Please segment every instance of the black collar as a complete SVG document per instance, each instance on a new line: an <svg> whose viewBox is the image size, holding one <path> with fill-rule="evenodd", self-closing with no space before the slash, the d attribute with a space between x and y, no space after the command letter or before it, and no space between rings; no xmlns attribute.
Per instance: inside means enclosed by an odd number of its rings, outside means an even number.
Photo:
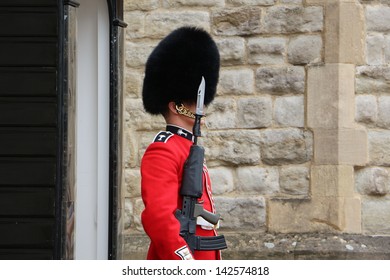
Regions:
<svg viewBox="0 0 390 280"><path fill-rule="evenodd" d="M194 138L192 133L185 129L178 126L172 125L167 125L166 130L172 133L180 136L187 139L193 142L193 140Z"/></svg>

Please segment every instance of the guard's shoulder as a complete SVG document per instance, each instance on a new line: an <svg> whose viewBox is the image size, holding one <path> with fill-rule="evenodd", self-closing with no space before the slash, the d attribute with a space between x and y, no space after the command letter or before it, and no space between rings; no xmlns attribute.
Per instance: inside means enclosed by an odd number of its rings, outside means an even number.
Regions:
<svg viewBox="0 0 390 280"><path fill-rule="evenodd" d="M153 141L153 143L159 142L166 143L167 143L167 142L174 134L168 131L160 131L155 137Z"/></svg>

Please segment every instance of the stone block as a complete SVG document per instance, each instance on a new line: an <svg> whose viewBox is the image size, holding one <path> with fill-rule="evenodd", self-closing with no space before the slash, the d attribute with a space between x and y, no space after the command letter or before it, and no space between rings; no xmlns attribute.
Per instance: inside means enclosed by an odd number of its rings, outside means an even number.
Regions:
<svg viewBox="0 0 390 280"><path fill-rule="evenodd" d="M276 2L276 0L226 0L227 4L231 4L237 6L250 6L248 5L255 6L267 6L274 5Z"/></svg>
<svg viewBox="0 0 390 280"><path fill-rule="evenodd" d="M132 228L134 228L139 231L141 232L145 231L143 229L141 218L141 215L145 207L143 202L141 198L136 199L132 200L133 208L133 214L134 212L133 219L133 224Z"/></svg>
<svg viewBox="0 0 390 280"><path fill-rule="evenodd" d="M374 95L370 95L364 94L366 95L357 95L355 99L355 120L362 123L367 124L374 124L377 122L378 116L378 110L377 97Z"/></svg>
<svg viewBox="0 0 390 280"><path fill-rule="evenodd" d="M210 16L208 12L193 10L195 11L154 11L147 15L145 21L145 36L152 38L157 38L161 39L167 35L172 31L180 27L185 26L189 23L193 26L199 27L209 32L210 30Z"/></svg>
<svg viewBox="0 0 390 280"><path fill-rule="evenodd" d="M122 194L123 197L130 197L132 198L141 196L141 179L140 170L137 168L133 169L126 169L124 174L125 178L125 186L124 191Z"/></svg>
<svg viewBox="0 0 390 280"><path fill-rule="evenodd" d="M385 35L384 48L384 53L385 59L384 63L387 64L389 64L390 62L390 37L388 34L386 37Z"/></svg>
<svg viewBox="0 0 390 280"><path fill-rule="evenodd" d="M213 168L209 169L210 178L212 183L212 185L213 195L216 196L225 194L225 195L235 190L235 188L233 170L229 168L223 167L216 167L218 168Z"/></svg>
<svg viewBox="0 0 390 280"><path fill-rule="evenodd" d="M354 170L352 166L344 165L313 165L311 168L311 193L313 197L330 197L334 198L339 197L354 197Z"/></svg>
<svg viewBox="0 0 390 280"><path fill-rule="evenodd" d="M325 63L341 63L364 64L364 46L365 32L363 7L359 3L351 2L342 2L334 1L326 4L325 31Z"/></svg>
<svg viewBox="0 0 390 280"><path fill-rule="evenodd" d="M390 194L390 177L388 169L380 167L368 167L363 169L357 170L355 174L356 179L355 182L355 188L360 194L367 195L382 195Z"/></svg>
<svg viewBox="0 0 390 280"><path fill-rule="evenodd" d="M279 126L286 127L304 127L305 115L304 100L304 96L290 96L284 97L278 97L275 99L274 110L274 116L275 124Z"/></svg>
<svg viewBox="0 0 390 280"><path fill-rule="evenodd" d="M313 211L311 208L310 200L270 200L267 205L268 205L267 219L268 219L268 232L287 233L307 232L318 231L322 231L327 229L328 227L321 225L316 225L311 222L313 215Z"/></svg>
<svg viewBox="0 0 390 280"><path fill-rule="evenodd" d="M220 76L218 88L218 95L245 95L254 93L254 75L253 70L245 68L240 69L236 69L220 70Z"/></svg>
<svg viewBox="0 0 390 280"><path fill-rule="evenodd" d="M223 221L221 221L221 229L225 230L236 230L240 231L251 230L258 230L265 227L266 219L266 208L265 201L264 197L260 196L256 196L246 197L240 196L235 198L229 197L215 197L216 209L217 213L221 214Z"/></svg>
<svg viewBox="0 0 390 280"><path fill-rule="evenodd" d="M129 229L132 226L133 222L134 211L133 210L133 206L130 199L124 199L123 204L124 202L123 221L123 225L125 230Z"/></svg>
<svg viewBox="0 0 390 280"><path fill-rule="evenodd" d="M143 12L136 11L134 12L128 12L124 13L124 19L125 21L128 25L125 30L126 34L126 39L134 39L143 38L145 34L145 13Z"/></svg>
<svg viewBox="0 0 390 280"><path fill-rule="evenodd" d="M156 130L164 128L166 127L164 120L161 116L153 116L147 113L144 109L143 104L141 99L126 99L125 104L125 110L129 117L128 125L132 128L139 130Z"/></svg>
<svg viewBox="0 0 390 280"><path fill-rule="evenodd" d="M144 74L141 71L135 70L128 68L125 72L125 91L126 97L135 98L139 98L141 97Z"/></svg>
<svg viewBox="0 0 390 280"><path fill-rule="evenodd" d="M366 93L367 94L378 94L382 93L387 94L390 92L390 67L386 65L387 66L381 65L383 66L361 66L356 68L356 92L360 94Z"/></svg>
<svg viewBox="0 0 390 280"><path fill-rule="evenodd" d="M368 197L362 200L362 215L363 233L373 235L388 235L390 231L390 200L388 197L376 198L372 197Z"/></svg>
<svg viewBox="0 0 390 280"><path fill-rule="evenodd" d="M124 0L124 7L125 11L141 10L146 11L157 9L159 6L160 5L159 0Z"/></svg>
<svg viewBox="0 0 390 280"><path fill-rule="evenodd" d="M136 42L138 43L131 42L127 42L126 45L125 57L126 61L126 65L127 67L136 68L143 68L149 56L158 43L156 42Z"/></svg>
<svg viewBox="0 0 390 280"><path fill-rule="evenodd" d="M368 5L366 8L366 19L367 31L370 32L389 32L390 30L390 7L385 6L381 5Z"/></svg>
<svg viewBox="0 0 390 280"><path fill-rule="evenodd" d="M366 63L369 65L380 65L385 63L384 59L385 39L383 34L368 34L366 40Z"/></svg>
<svg viewBox="0 0 390 280"><path fill-rule="evenodd" d="M314 197L310 200L303 201L301 200L271 200L268 204L268 227L270 232L290 233L294 232L298 233L305 232L334 232L361 233L361 226L360 199L356 197L352 198L348 198L340 197L336 198L332 197Z"/></svg>
<svg viewBox="0 0 390 280"><path fill-rule="evenodd" d="M310 175L309 168L302 166L288 166L280 168L280 174L280 189L281 193L291 195L308 196L310 189L309 179Z"/></svg>
<svg viewBox="0 0 390 280"><path fill-rule="evenodd" d="M293 5L301 5L303 1L304 0L280 0L281 5L282 4Z"/></svg>
<svg viewBox="0 0 390 280"><path fill-rule="evenodd" d="M256 130L231 130L227 131L212 131L208 132L206 137L204 137L204 145L206 148L206 155L209 167L217 165L256 165L260 163L260 132Z"/></svg>
<svg viewBox="0 0 390 280"><path fill-rule="evenodd" d="M236 128L237 111L236 106L236 101L232 98L216 98L209 106L206 111L206 124L207 128L212 129L229 129Z"/></svg>
<svg viewBox="0 0 390 280"><path fill-rule="evenodd" d="M257 69L256 74L256 86L260 93L266 93L275 95L292 94L303 94L305 90L305 78L306 76L304 67L296 66L290 66L288 67L261 67Z"/></svg>
<svg viewBox="0 0 390 280"><path fill-rule="evenodd" d="M251 167L241 167L237 169L237 187L240 193L255 194L259 194L263 195L268 194L274 194L279 192L279 173L277 168L273 168Z"/></svg>
<svg viewBox="0 0 390 280"><path fill-rule="evenodd" d="M269 37L265 38L248 38L248 62L251 64L260 64L262 65L267 64L285 64L285 57L287 42L287 38L277 37Z"/></svg>
<svg viewBox="0 0 390 280"><path fill-rule="evenodd" d="M377 124L378 126L386 129L390 129L390 96L380 96L378 99L378 120Z"/></svg>
<svg viewBox="0 0 390 280"><path fill-rule="evenodd" d="M212 16L213 30L214 34L218 35L229 36L237 36L258 34L260 33L261 15L261 11L260 7L250 6L240 7L231 8L217 9L212 12Z"/></svg>
<svg viewBox="0 0 390 280"><path fill-rule="evenodd" d="M264 18L264 22L262 30L263 33L272 34L304 33L313 32L318 32L323 30L323 8L316 6L305 7L295 6L273 6L268 9L266 14Z"/></svg>
<svg viewBox="0 0 390 280"><path fill-rule="evenodd" d="M316 67L310 67L308 72L307 99L307 121L309 127L314 128L328 129L342 127L347 128L351 128L355 126L354 120L355 116L354 107L350 104L354 104L355 98L354 84L355 78L355 69L353 64L327 64L324 66Z"/></svg>
<svg viewBox="0 0 390 280"><path fill-rule="evenodd" d="M368 149L367 132L365 128L346 129L343 128L339 129L315 129L314 132L314 162L321 165L326 164L342 164L360 166L364 166L368 161Z"/></svg>
<svg viewBox="0 0 390 280"><path fill-rule="evenodd" d="M268 129L261 132L261 140L262 162L271 165L298 164L304 163L310 161L312 157L312 136L311 132L293 128L289 128L287 129Z"/></svg>
<svg viewBox="0 0 390 280"><path fill-rule="evenodd" d="M215 41L219 50L221 62L222 65L233 65L244 64L246 57L246 52L245 39L238 37L229 37L225 38L215 38Z"/></svg>
<svg viewBox="0 0 390 280"><path fill-rule="evenodd" d="M322 5L329 1L330 0L304 0L304 3L307 5Z"/></svg>
<svg viewBox="0 0 390 280"><path fill-rule="evenodd" d="M301 35L291 39L288 46L288 62L295 65L302 65L314 63L318 63L322 61L322 40L321 36L317 35Z"/></svg>
<svg viewBox="0 0 390 280"><path fill-rule="evenodd" d="M272 125L272 99L268 95L263 97L243 98L238 100L237 108L238 122L237 121L238 128L259 128L268 127Z"/></svg>
<svg viewBox="0 0 390 280"><path fill-rule="evenodd" d="M347 197L343 198L342 205L342 209L339 211L344 211L343 219L342 224L343 228L343 232L348 233L358 233L358 234L362 232L362 215L361 217L362 209L362 204L361 199L358 195L353 197Z"/></svg>
<svg viewBox="0 0 390 280"><path fill-rule="evenodd" d="M368 132L369 152L370 165L385 166L390 166L390 131L386 130L378 131L373 130Z"/></svg>
<svg viewBox="0 0 390 280"><path fill-rule="evenodd" d="M185 6L190 6L197 7L195 6L210 7L214 7L223 6L224 4L224 0L164 0L162 1L164 9L165 8L173 8Z"/></svg>

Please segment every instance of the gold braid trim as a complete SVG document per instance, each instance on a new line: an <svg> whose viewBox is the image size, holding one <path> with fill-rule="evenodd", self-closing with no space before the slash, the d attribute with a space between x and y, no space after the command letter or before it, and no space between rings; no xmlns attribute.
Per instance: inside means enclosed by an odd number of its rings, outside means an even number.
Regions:
<svg viewBox="0 0 390 280"><path fill-rule="evenodd" d="M195 119L195 115L187 108L182 104L179 105L181 106L177 105L175 107L176 109L179 114L186 116L190 118Z"/></svg>

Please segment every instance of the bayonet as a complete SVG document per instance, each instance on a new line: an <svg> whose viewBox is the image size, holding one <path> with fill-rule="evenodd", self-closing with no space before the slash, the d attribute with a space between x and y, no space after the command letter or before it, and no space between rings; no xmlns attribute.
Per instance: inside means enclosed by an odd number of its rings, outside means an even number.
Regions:
<svg viewBox="0 0 390 280"><path fill-rule="evenodd" d="M204 116L204 106L205 88L205 80L203 76L202 77L201 82L198 89L197 98L196 111L196 115L203 116Z"/></svg>
<svg viewBox="0 0 390 280"><path fill-rule="evenodd" d="M190 149L190 153L184 165L183 175L180 193L183 199L182 209L177 209L175 216L179 221L181 226L180 230L180 234L186 241L192 252L195 250L219 250L227 248L226 242L224 236L214 236L204 237L195 235L196 231L197 217L202 217L211 224L216 225L220 219L220 215L208 211L204 209L202 204L197 201L202 197L203 189L203 179L204 147L197 145L197 137L201 137L200 125L201 127L201 119L204 115L205 80L203 75L198 89L197 96L197 100L194 127L193 125L194 142Z"/></svg>
<svg viewBox="0 0 390 280"><path fill-rule="evenodd" d="M197 96L197 100L195 116L195 122L193 127L194 143L196 146L197 144L197 137L201 137L201 132L200 128L201 124L201 119L204 115L204 107L205 87L205 80L203 76L202 77L200 84L198 88Z"/></svg>

